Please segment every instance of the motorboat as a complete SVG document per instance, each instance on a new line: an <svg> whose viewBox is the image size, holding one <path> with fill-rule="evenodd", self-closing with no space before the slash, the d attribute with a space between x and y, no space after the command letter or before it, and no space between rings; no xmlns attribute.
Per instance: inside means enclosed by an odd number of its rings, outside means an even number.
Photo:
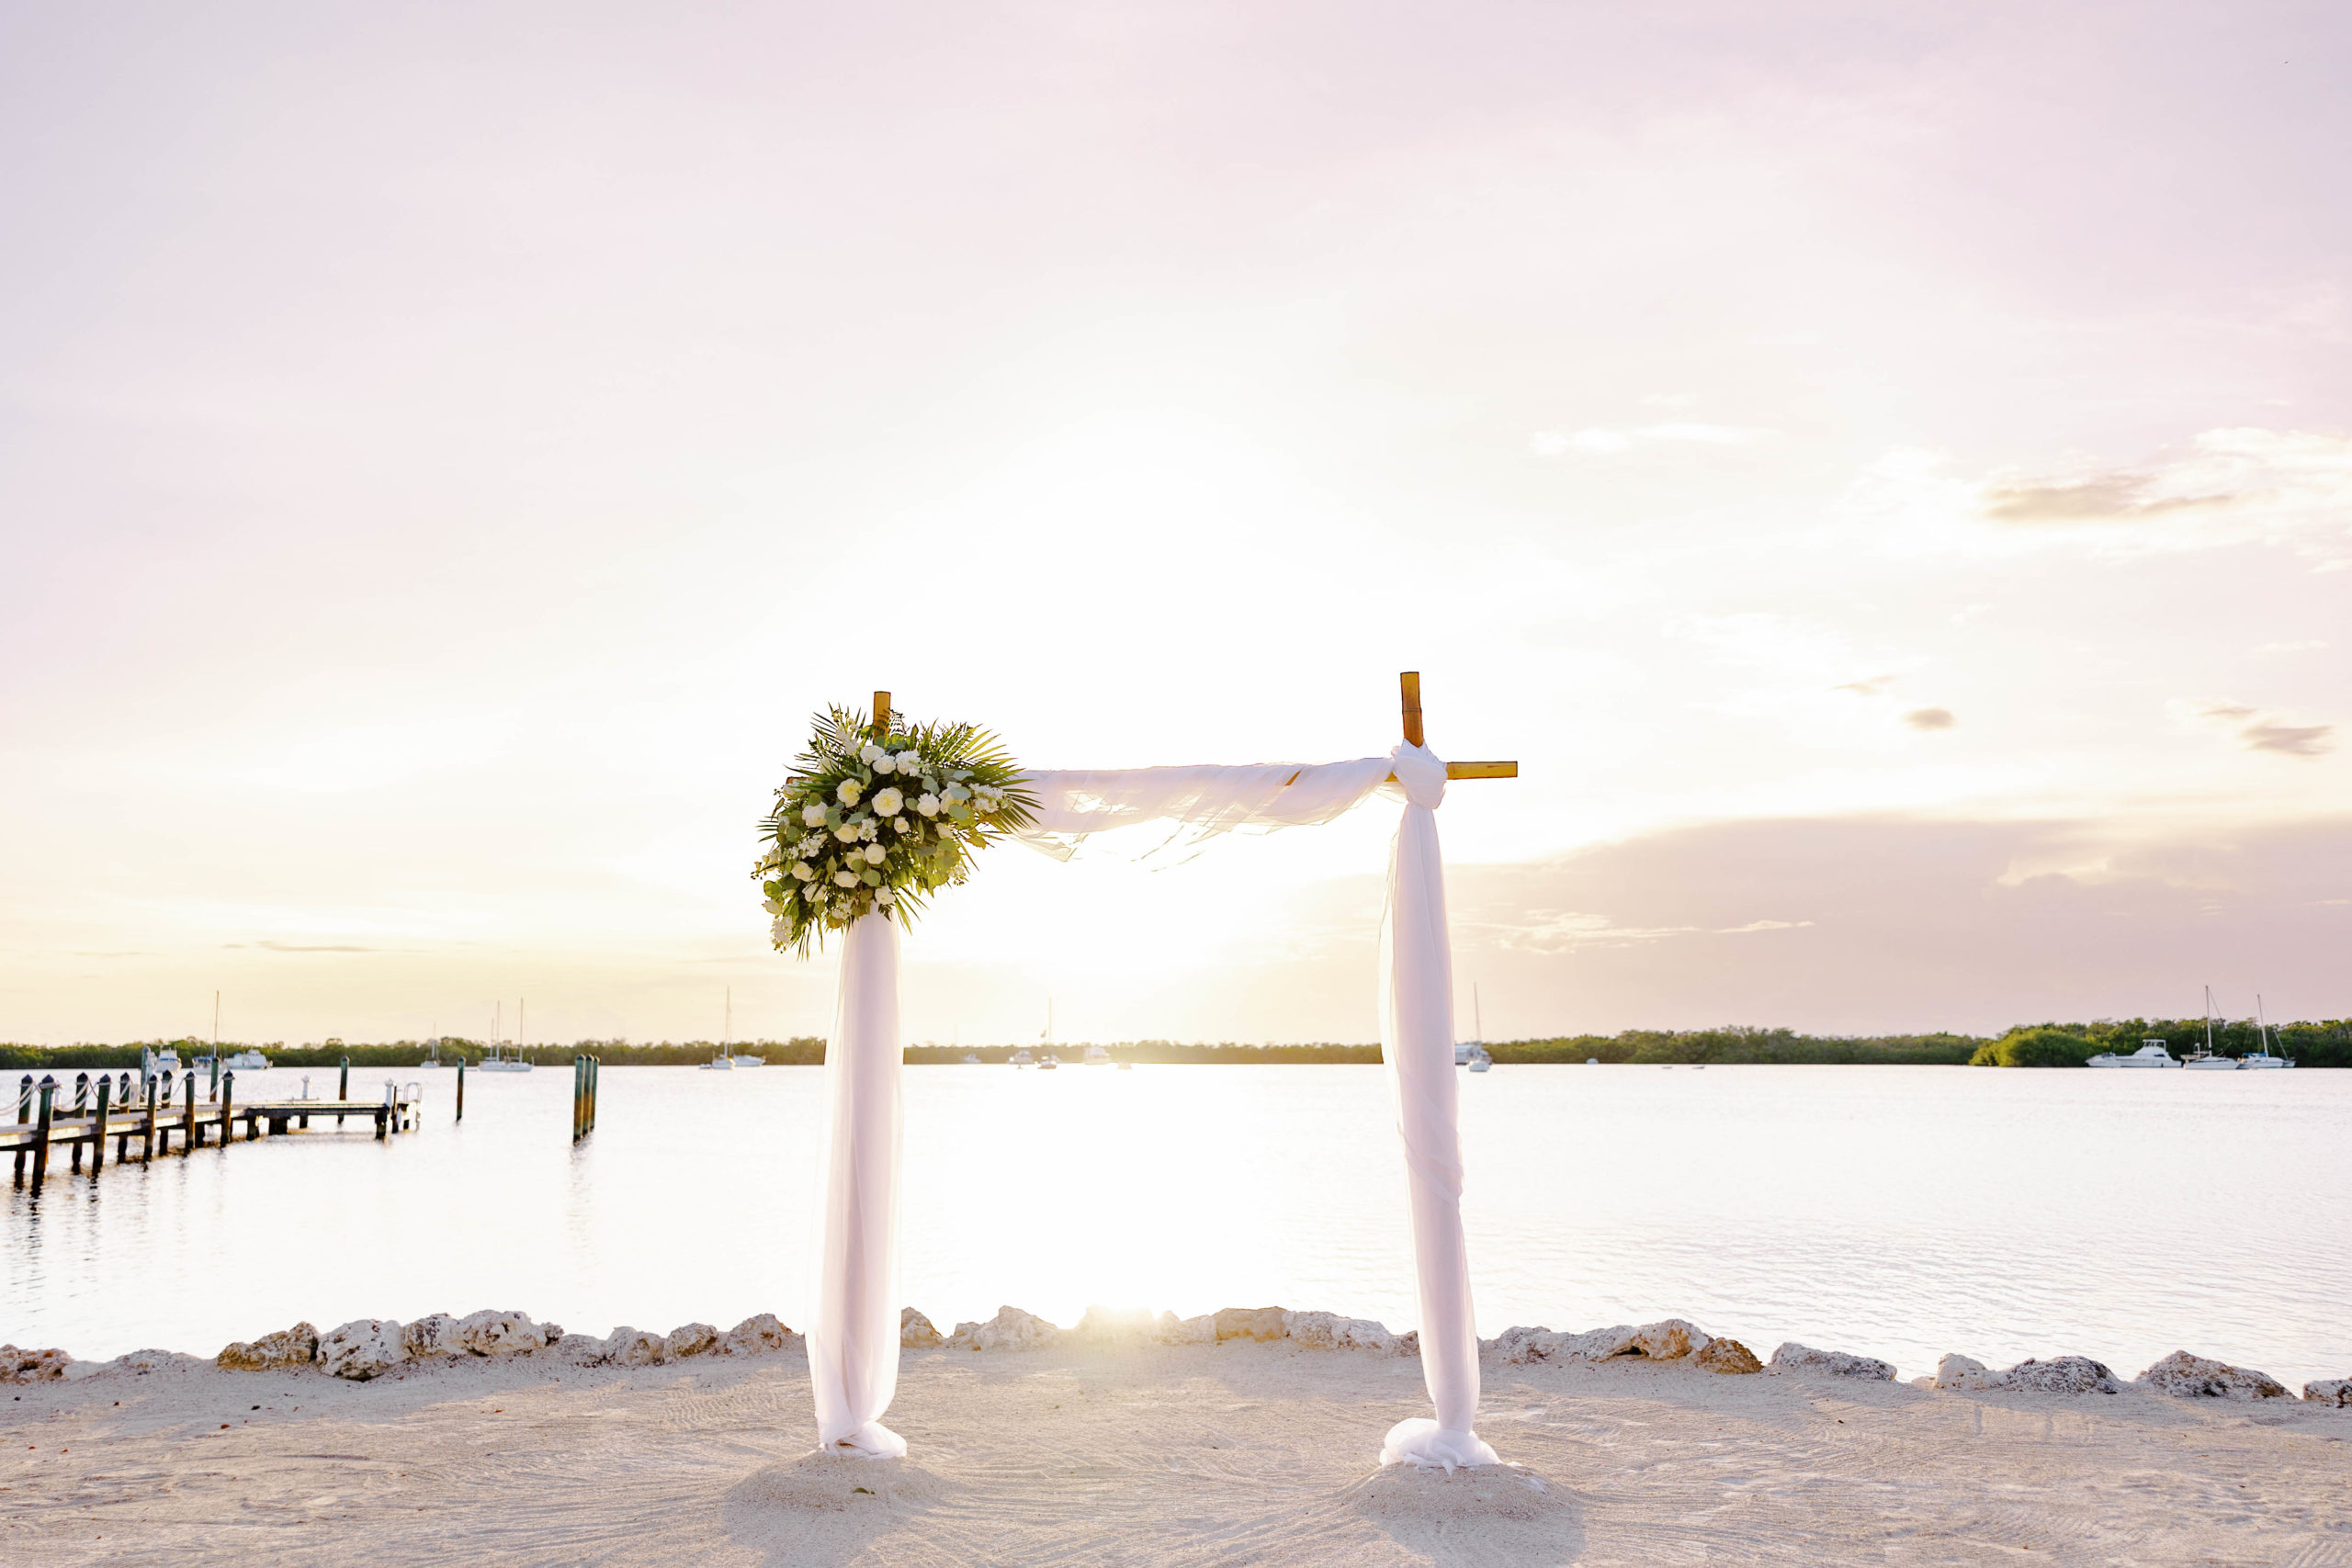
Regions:
<svg viewBox="0 0 2352 1568"><path fill-rule="evenodd" d="M1464 1065L1471 1073L1484 1073L1489 1071L1493 1065L1493 1058L1482 1044L1472 1048Z"/></svg>
<svg viewBox="0 0 2352 1568"><path fill-rule="evenodd" d="M2262 998L2257 993L2257 1023L2260 1044L2258 1051L2240 1058L2239 1065L2242 1069L2257 1070L2272 1070L2295 1067L2294 1060L2272 1054L2267 1033L2267 1015Z"/></svg>
<svg viewBox="0 0 2352 1568"><path fill-rule="evenodd" d="M1009 1061L1017 1067L1026 1067L1033 1065L1035 1059L1026 1048L1015 1052Z"/></svg>
<svg viewBox="0 0 2352 1568"><path fill-rule="evenodd" d="M2145 1039L2140 1049L2128 1055L2119 1055L2112 1052L2101 1053L2087 1059L2086 1066L2096 1068L2157 1068L2178 1067L2184 1065L2169 1054L2165 1041L2161 1039Z"/></svg>
<svg viewBox="0 0 2352 1568"><path fill-rule="evenodd" d="M733 1067L740 1069L763 1066L766 1065L763 1056L758 1055L738 1052L731 1055L729 1058Z"/></svg>
<svg viewBox="0 0 2352 1568"><path fill-rule="evenodd" d="M233 1070L266 1070L270 1065L266 1055L259 1050L248 1048L232 1054L223 1062L223 1067Z"/></svg>
<svg viewBox="0 0 2352 1568"><path fill-rule="evenodd" d="M476 1064L477 1070L483 1072L529 1072L534 1065L523 1056L519 1046L492 1043L481 1061Z"/></svg>
<svg viewBox="0 0 2352 1568"><path fill-rule="evenodd" d="M722 1053L715 1055L710 1061L701 1065L699 1070L714 1070L731 1071L734 1066L734 1059L730 1055Z"/></svg>
<svg viewBox="0 0 2352 1568"><path fill-rule="evenodd" d="M1057 1058L1051 1052L1047 1052L1038 1065L1040 1070L1054 1070L1061 1065Z"/></svg>
<svg viewBox="0 0 2352 1568"><path fill-rule="evenodd" d="M1108 1065L1112 1060L1108 1051L1097 1044L1090 1044L1085 1048L1082 1058L1083 1066Z"/></svg>
<svg viewBox="0 0 2352 1568"><path fill-rule="evenodd" d="M175 1049L167 1047L159 1052L149 1050L141 1077L152 1077L176 1074L182 1066Z"/></svg>

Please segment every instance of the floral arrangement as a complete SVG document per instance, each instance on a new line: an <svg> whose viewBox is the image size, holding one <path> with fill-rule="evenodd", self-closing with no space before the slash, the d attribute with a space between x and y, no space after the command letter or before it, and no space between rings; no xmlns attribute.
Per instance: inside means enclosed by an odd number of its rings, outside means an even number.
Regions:
<svg viewBox="0 0 2352 1568"><path fill-rule="evenodd" d="M810 745L795 764L760 832L766 850L752 874L761 882L775 949L794 948L805 958L827 931L843 930L877 909L908 926L937 887L964 883L976 852L991 841L1032 826L1037 801L995 736L970 724L906 725L894 714L880 735L855 711L834 707L814 719Z"/></svg>

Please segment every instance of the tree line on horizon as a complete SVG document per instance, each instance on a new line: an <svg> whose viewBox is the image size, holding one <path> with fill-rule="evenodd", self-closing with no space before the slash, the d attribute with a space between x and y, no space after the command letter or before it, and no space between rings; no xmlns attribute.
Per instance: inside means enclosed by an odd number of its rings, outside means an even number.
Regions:
<svg viewBox="0 0 2352 1568"><path fill-rule="evenodd" d="M1972 1065L2011 1066L2078 1066L2101 1051L2129 1055L2146 1038L2164 1038L2177 1056L2205 1041L2204 1019L2022 1024L1993 1037L1950 1032L1857 1036L1815 1035L1782 1028L1736 1026L1684 1031L1631 1030L1612 1035L1583 1034L1487 1043L1497 1063ZM1378 1045L1316 1042L1289 1044L1195 1043L1147 1040L1102 1044L1113 1060L1153 1065L1377 1063ZM137 1068L145 1046L175 1048L186 1064L210 1045L190 1036L175 1041L49 1047L0 1043L0 1069ZM540 1066L566 1066L576 1055L594 1055L606 1066L698 1066L722 1049L711 1041L647 1043L592 1039L569 1044L524 1047L514 1053ZM415 1066L428 1047L423 1040L355 1044L331 1040L322 1044L221 1043L222 1052L261 1048L278 1067L334 1067L345 1057L355 1068ZM2352 1067L2352 1020L2282 1023L2270 1026L2271 1049L2306 1067ZM826 1051L822 1037L800 1036L785 1040L730 1043L725 1049L777 1066L820 1066ZM904 1048L910 1064L956 1063L969 1055L1001 1065L1023 1048L1040 1053L1045 1046L913 1044ZM2259 1048L2253 1021L2214 1021L2215 1053L2238 1057ZM442 1060L480 1062L487 1043L446 1034L440 1039ZM1051 1047L1070 1056L1087 1048L1079 1041Z"/></svg>

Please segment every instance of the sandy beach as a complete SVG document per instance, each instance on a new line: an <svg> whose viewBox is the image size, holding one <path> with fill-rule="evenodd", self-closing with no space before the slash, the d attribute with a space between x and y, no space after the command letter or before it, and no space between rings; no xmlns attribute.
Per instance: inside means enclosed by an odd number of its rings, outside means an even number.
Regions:
<svg viewBox="0 0 2352 1568"><path fill-rule="evenodd" d="M1825 1374L1717 1375L1667 1362L1511 1365L1487 1357L1481 1428L1510 1467L1445 1475L1376 1465L1386 1426L1426 1410L1419 1364L1407 1358L1238 1341L1212 1346L1055 1347L1032 1352L907 1351L891 1422L913 1445L905 1461L857 1462L814 1455L807 1362L800 1351L651 1367L576 1367L539 1355L414 1365L364 1383L306 1369L231 1372L199 1361L12 1387L1 1401L0 1560L12 1564L147 1563L819 1564L1075 1563L1490 1564L1823 1563L2352 1564L2352 1412L2292 1401L2181 1401L2132 1386L2115 1395L1940 1391Z"/></svg>

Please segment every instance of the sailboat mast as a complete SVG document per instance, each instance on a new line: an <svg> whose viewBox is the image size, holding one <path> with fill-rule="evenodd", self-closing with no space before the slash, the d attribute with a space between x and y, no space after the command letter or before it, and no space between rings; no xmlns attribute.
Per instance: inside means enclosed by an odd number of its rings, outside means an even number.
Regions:
<svg viewBox="0 0 2352 1568"><path fill-rule="evenodd" d="M212 1034L214 1053L218 1055L220 1023L220 991L216 988L215 1011Z"/></svg>
<svg viewBox="0 0 2352 1568"><path fill-rule="evenodd" d="M1476 1030L1478 1039L1483 1044L1483 1022L1478 985L1474 981L1474 1026Z"/></svg>
<svg viewBox="0 0 2352 1568"><path fill-rule="evenodd" d="M2206 1016L2205 1021L2205 1048L2208 1057L2212 1054L2212 1026L2213 1000L2210 986L2206 986L2205 990Z"/></svg>

